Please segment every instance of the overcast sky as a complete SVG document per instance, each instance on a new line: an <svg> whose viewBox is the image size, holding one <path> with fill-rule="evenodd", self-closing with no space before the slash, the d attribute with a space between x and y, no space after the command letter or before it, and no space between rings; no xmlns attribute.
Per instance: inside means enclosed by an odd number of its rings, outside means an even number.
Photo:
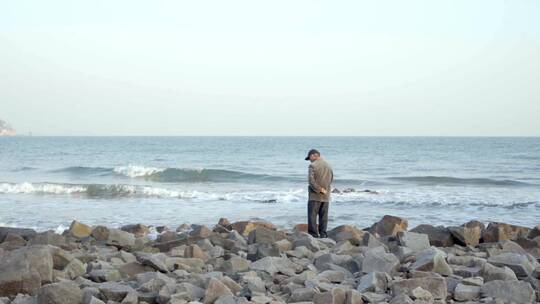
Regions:
<svg viewBox="0 0 540 304"><path fill-rule="evenodd" d="M0 1L0 118L10 122L22 135L31 131L36 135L417 135L485 136L540 135L540 1L469 1L289 1L24 1Z"/></svg>

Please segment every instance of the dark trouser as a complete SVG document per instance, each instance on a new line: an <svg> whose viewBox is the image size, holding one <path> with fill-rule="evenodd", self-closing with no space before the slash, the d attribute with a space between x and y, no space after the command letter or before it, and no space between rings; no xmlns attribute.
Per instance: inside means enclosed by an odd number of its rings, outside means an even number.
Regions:
<svg viewBox="0 0 540 304"><path fill-rule="evenodd" d="M308 203L308 233L315 237L327 237L327 226L329 203L327 202L323 202L310 200ZM318 218L318 226L317 223L317 216Z"/></svg>

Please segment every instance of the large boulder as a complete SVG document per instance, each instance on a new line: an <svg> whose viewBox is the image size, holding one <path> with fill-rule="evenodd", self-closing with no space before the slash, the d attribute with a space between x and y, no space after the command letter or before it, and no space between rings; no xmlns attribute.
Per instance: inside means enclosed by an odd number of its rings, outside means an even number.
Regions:
<svg viewBox="0 0 540 304"><path fill-rule="evenodd" d="M0 257L0 296L14 296L19 293L35 295L41 285L49 283L53 280L53 258L48 246L37 245L35 246L23 247Z"/></svg>
<svg viewBox="0 0 540 304"><path fill-rule="evenodd" d="M395 255L391 253L387 253L383 247L377 247L373 248L366 252L365 257L362 262L362 270L364 273L377 272L382 272L391 273L396 270L400 263L398 259Z"/></svg>
<svg viewBox="0 0 540 304"><path fill-rule="evenodd" d="M481 293L483 297L490 297L495 299L499 299L509 303L524 304L529 303L533 303L535 300L535 291L528 282L518 281L505 281L496 280L485 283L481 288Z"/></svg>
<svg viewBox="0 0 540 304"><path fill-rule="evenodd" d="M527 237L531 230L530 228L514 225L503 223L496 222L492 222L488 224L488 226L483 232L482 237L484 242L497 242L507 240L515 240L521 237Z"/></svg>
<svg viewBox="0 0 540 304"><path fill-rule="evenodd" d="M361 277L360 281L357 287L357 291L361 293L368 292L385 292L388 287L389 277L387 273L381 272L371 272Z"/></svg>
<svg viewBox="0 0 540 304"><path fill-rule="evenodd" d="M389 215L385 215L380 221L376 223L370 228L370 232L376 234L380 236L395 236L399 232L407 230L408 224L408 220L398 217Z"/></svg>
<svg viewBox="0 0 540 304"><path fill-rule="evenodd" d="M129 232L123 231L119 229L109 229L109 234L106 243L111 246L115 246L121 248L127 248L131 247L135 245L135 236Z"/></svg>
<svg viewBox="0 0 540 304"><path fill-rule="evenodd" d="M477 300L480 296L481 287L480 286L476 286L459 283L456 287L454 291L454 299L461 302Z"/></svg>
<svg viewBox="0 0 540 304"><path fill-rule="evenodd" d="M428 235L429 241L432 246L441 247L450 247L454 245L454 240L450 231L447 227L441 226L435 226L424 224L425 225L420 225L410 230L412 232L420 233Z"/></svg>
<svg viewBox="0 0 540 304"><path fill-rule="evenodd" d="M248 238L248 244L255 244L253 243L271 245L278 241L287 238L284 232L266 228L267 227L257 227L249 233Z"/></svg>
<svg viewBox="0 0 540 304"><path fill-rule="evenodd" d="M416 260L411 266L411 270L422 271L432 271L439 274L444 275L451 275L453 272L452 268L449 266L446 260L446 254L440 250L435 247L431 247L418 253L416 256Z"/></svg>
<svg viewBox="0 0 540 304"><path fill-rule="evenodd" d="M328 237L332 238L337 242L348 240L353 244L358 244L362 242L363 236L365 232L352 225L342 225L333 229L328 232Z"/></svg>
<svg viewBox="0 0 540 304"><path fill-rule="evenodd" d="M498 255L490 257L488 260L488 262L496 266L504 266L508 267L513 270L517 277L526 277L532 273L535 268L534 266L525 255L520 254L511 252L505 252Z"/></svg>
<svg viewBox="0 0 540 304"><path fill-rule="evenodd" d="M484 279L485 282L496 280L514 280L514 281L518 280L516 274L509 268L505 266L499 267L493 265L489 263L483 263L480 274Z"/></svg>
<svg viewBox="0 0 540 304"><path fill-rule="evenodd" d="M39 290L38 295L38 304L81 304L83 297L83 292L78 285L72 282L68 281L61 282L45 285Z"/></svg>
<svg viewBox="0 0 540 304"><path fill-rule="evenodd" d="M397 236L399 245L410 248L414 252L418 252L429 248L430 246L429 238L427 234L403 231L398 233Z"/></svg>
<svg viewBox="0 0 540 304"><path fill-rule="evenodd" d="M448 227L451 233L455 239L457 243L461 245L472 246L477 246L480 242L481 236L482 238L482 233L485 228L484 224L478 221L470 221L458 227Z"/></svg>

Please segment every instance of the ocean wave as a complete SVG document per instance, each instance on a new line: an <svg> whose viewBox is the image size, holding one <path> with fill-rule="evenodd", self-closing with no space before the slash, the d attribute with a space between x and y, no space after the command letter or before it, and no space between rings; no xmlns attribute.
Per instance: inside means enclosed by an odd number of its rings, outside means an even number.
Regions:
<svg viewBox="0 0 540 304"><path fill-rule="evenodd" d="M465 185L488 186L538 186L532 184L520 181L512 180L507 179L501 180L486 178L461 178L445 176L406 176L402 177L391 177L388 179L427 185L449 185L453 186L458 185Z"/></svg>
<svg viewBox="0 0 540 304"><path fill-rule="evenodd" d="M12 183L0 183L0 193L9 194L29 194L33 193L38 194L68 194L86 192L86 187L75 185L68 185L48 183L36 183L36 184L25 182L16 184Z"/></svg>
<svg viewBox="0 0 540 304"><path fill-rule="evenodd" d="M166 168L150 167L133 165L110 168L96 167L85 167L81 166L71 167L55 170L52 172L65 173L82 176L89 175L112 175L166 183L186 182L187 183L210 182L231 182L240 181L244 182L257 181L281 181L279 180L294 181L299 179L292 177L276 176L265 174L250 173L239 171L219 169L207 169L203 168L199 169L187 168Z"/></svg>

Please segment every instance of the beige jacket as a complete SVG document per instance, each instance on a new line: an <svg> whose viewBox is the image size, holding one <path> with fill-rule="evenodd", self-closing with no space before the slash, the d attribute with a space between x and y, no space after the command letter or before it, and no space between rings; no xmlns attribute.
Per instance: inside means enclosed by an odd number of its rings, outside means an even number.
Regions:
<svg viewBox="0 0 540 304"><path fill-rule="evenodd" d="M309 167L308 181L309 183L309 195L308 199L313 201L328 202L330 201L331 185L333 178L333 172L331 167L323 158L319 158L319 159L310 164ZM327 193L323 194L320 192L322 188L326 189Z"/></svg>

